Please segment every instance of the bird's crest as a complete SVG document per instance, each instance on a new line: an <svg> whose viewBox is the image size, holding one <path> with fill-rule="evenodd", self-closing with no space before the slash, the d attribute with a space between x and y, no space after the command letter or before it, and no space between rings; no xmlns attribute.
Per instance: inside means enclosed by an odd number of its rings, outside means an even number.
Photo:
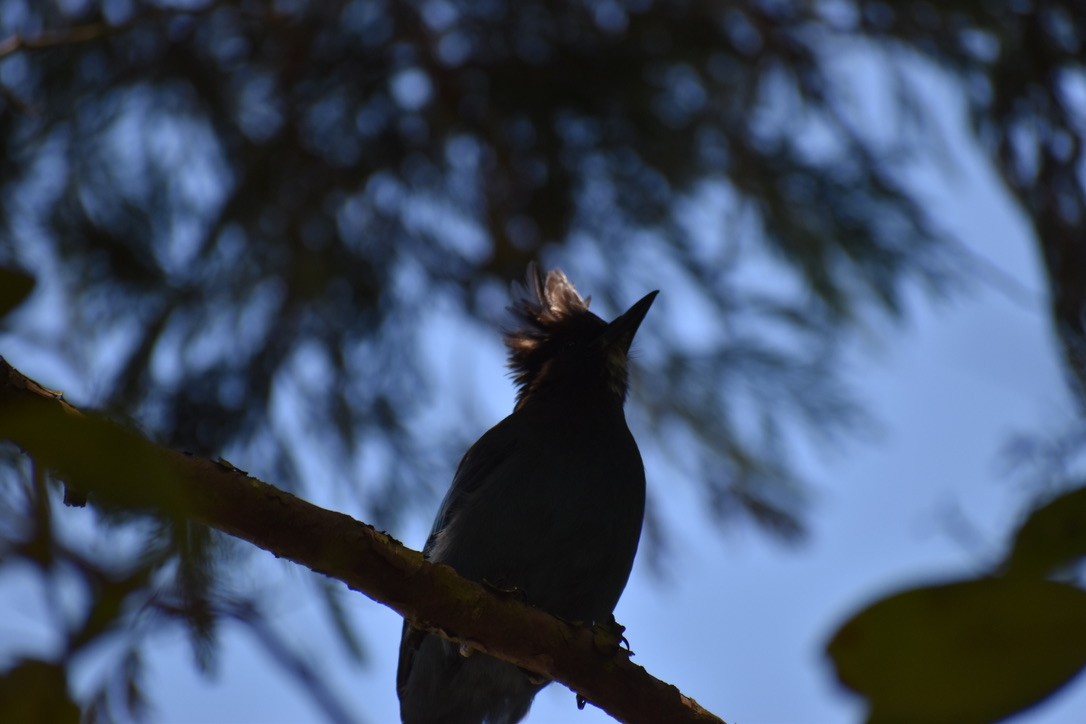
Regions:
<svg viewBox="0 0 1086 724"><path fill-rule="evenodd" d="M588 309L592 297L582 298L573 285L561 270L554 269L544 274L534 262L529 264L525 284L514 284L514 303L508 308L519 325L506 331L504 341L509 350L509 365L518 388L518 402L526 396L532 382L541 371L545 363L565 341L587 334L599 333L607 324Z"/></svg>

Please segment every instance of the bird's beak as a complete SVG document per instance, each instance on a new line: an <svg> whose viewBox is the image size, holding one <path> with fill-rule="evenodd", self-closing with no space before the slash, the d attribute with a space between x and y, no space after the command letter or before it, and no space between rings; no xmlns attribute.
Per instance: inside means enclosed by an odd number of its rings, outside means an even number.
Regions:
<svg viewBox="0 0 1086 724"><path fill-rule="evenodd" d="M633 305L624 313L611 322L604 330L602 334L602 339L604 346L620 345L623 352L628 352L634 336L660 290L651 292Z"/></svg>

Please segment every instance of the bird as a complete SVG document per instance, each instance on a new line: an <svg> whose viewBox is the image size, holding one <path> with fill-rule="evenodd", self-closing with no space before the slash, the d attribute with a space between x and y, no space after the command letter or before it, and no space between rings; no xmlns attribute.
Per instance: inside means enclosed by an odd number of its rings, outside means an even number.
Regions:
<svg viewBox="0 0 1086 724"><path fill-rule="evenodd" d="M517 390L513 412L480 437L463 456L437 514L422 553L431 562L447 564L467 579L522 596L526 603L565 620L589 625L609 622L631 572L643 525L646 485L642 456L625 419L631 341L659 291L650 292L609 324L588 309L591 298L583 298L559 268L545 273L532 261L524 285L514 285L514 302L508 309L517 324L504 333L509 365ZM404 621L396 683L404 724L513 724L526 716L536 694L550 682L515 666L421 630Z"/></svg>

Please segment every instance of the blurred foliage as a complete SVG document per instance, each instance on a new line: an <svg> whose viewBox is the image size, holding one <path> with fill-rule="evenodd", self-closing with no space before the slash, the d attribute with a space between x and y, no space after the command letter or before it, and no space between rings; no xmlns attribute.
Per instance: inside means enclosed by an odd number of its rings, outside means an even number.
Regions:
<svg viewBox="0 0 1086 724"><path fill-rule="evenodd" d="M874 40L895 39L957 73L968 102L973 132L992 159L995 169L1021 206L1032 227L1049 279L1051 313L1063 346L1067 373L1084 412L1086 407L1086 179L1083 142L1086 137L1086 5L1072 1L1007 2L960 1L936 7L929 3L870 4L883 10L864 14L861 27Z"/></svg>
<svg viewBox="0 0 1086 724"><path fill-rule="evenodd" d="M0 714L4 721L43 722L53 722L57 724L78 723L80 711L68 691L64 668L53 663L32 659L20 661L0 676Z"/></svg>
<svg viewBox="0 0 1086 724"><path fill-rule="evenodd" d="M535 258L562 263L579 287L613 312L655 287L677 300L656 310L641 334L633 398L680 475L698 488L718 522L749 518L789 538L802 534L805 486L788 453L798 430L825 446L864 419L836 358L843 331L878 308L895 315L910 284L944 289L961 259L924 212L923 200L901 180L907 164L936 147L936 132L903 67L930 60L957 77L979 142L1033 224L1051 282L1053 313L1064 342L1069 372L1086 400L1086 245L1082 155L1086 118L1086 9L1078 2L801 2L781 0L543 2L347 0L7 0L0 4L0 266L27 269L38 284L34 297L0 322L10 338L82 375L80 403L96 404L175 448L228 457L279 485L316 491L335 483L374 524L394 526L400 513L441 493L458 455L491 420L474 419L471 389L435 389L433 348L424 337L434 319L462 313L492 322L502 286ZM121 601L166 588L175 600L157 609L189 623L199 652L208 650L217 616L257 625L259 617L219 589L214 538L182 525L104 518L153 554L67 564L66 570ZM890 130L869 128L847 61L876 58L896 100ZM29 470L12 458L0 489L14 520L49 497L49 484L29 485ZM36 561L27 540L67 551L49 512L32 530L4 527L4 548ZM317 587L347 647L362 656L333 590ZM650 510L648 552L658 549L667 524ZM464 408L437 424L428 411L451 400ZM137 686L138 646L133 644L129 679Z"/></svg>
<svg viewBox="0 0 1086 724"><path fill-rule="evenodd" d="M1086 556L1086 487L1080 487L1062 494L1034 510L1016 532L1013 545L1005 563L1006 572L1010 575L1050 575L1076 569Z"/></svg>
<svg viewBox="0 0 1086 724"><path fill-rule="evenodd" d="M868 722L988 722L1003 719L1035 704L1052 694L1086 667L1086 590L1063 583L1020 577L991 577L910 589L874 603L841 626L828 647L842 683L865 696L869 703Z"/></svg>
<svg viewBox="0 0 1086 724"><path fill-rule="evenodd" d="M1086 591L1081 587L1086 555L1086 488L1079 486L1031 510L1012 538L1007 554L991 575L913 588L888 596L866 607L841 626L826 647L842 683L868 699L868 721L907 722L993 721L1003 719L1044 701L1086 668Z"/></svg>
<svg viewBox="0 0 1086 724"><path fill-rule="evenodd" d="M0 268L0 319L24 301L31 293L35 284L33 277L19 270Z"/></svg>
<svg viewBox="0 0 1086 724"><path fill-rule="evenodd" d="M775 435L742 428L731 400L746 397L769 430L798 413L830 429L851 419L847 393L834 376L828 330L874 298L894 310L909 278L940 281L947 262L922 210L893 179L892 162L853 129L823 61L825 36L810 11L745 5L569 5L553 10L541 3L381 3L202 3L187 9L151 3L26 4L5 13L21 38L80 28L92 40L25 49L4 59L6 95L26 110L4 115L4 234L12 262L35 268L55 259L69 317L63 351L79 361L111 341L94 372L103 405L133 417L169 444L207 454L252 444L272 459L263 473L289 486L303 483L314 449L275 421L274 404L291 405L290 415L346 468L368 450L385 446L396 460L362 482L368 507L386 523L422 485L427 493L443 485L422 480L478 431L462 431L440 452L407 425L433 396L415 336L439 299L493 314L493 282L519 278L527 262L553 244L578 242L603 262L573 279L616 309L651 287L690 286L729 330L705 335L698 349L660 336L639 388L657 418L697 432L696 456L715 474L702 476L718 511L743 511L797 530L800 498L782 485L795 474L770 447ZM778 262L794 271L798 294L739 288L740 242L698 239L687 226L679 202L719 187ZM831 129L832 142L808 149L799 132L819 125ZM781 330L805 335L793 348L780 345Z"/></svg>

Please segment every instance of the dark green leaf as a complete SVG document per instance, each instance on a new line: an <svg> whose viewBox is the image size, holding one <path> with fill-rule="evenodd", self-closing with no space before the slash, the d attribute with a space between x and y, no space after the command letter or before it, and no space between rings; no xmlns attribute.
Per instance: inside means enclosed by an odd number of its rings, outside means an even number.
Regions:
<svg viewBox="0 0 1086 724"><path fill-rule="evenodd" d="M1060 496L1033 511L1017 532L1005 564L1008 573L1043 576L1061 567L1071 564L1086 555L1086 487L1081 487Z"/></svg>
<svg viewBox="0 0 1086 724"><path fill-rule="evenodd" d="M911 589L874 603L843 625L827 646L842 684L868 699L871 720L911 722L969 722L998 720L1039 702L1068 681L1086 665L1086 591L1065 584L1033 579L989 578Z"/></svg>
<svg viewBox="0 0 1086 724"><path fill-rule="evenodd" d="M65 669L58 664L34 659L24 659L0 675L0 722L48 722L52 724L74 724L79 721L79 710L69 694Z"/></svg>
<svg viewBox="0 0 1086 724"><path fill-rule="evenodd" d="M20 270L0 267L0 318L5 316L25 300L31 293L36 283L34 277Z"/></svg>

